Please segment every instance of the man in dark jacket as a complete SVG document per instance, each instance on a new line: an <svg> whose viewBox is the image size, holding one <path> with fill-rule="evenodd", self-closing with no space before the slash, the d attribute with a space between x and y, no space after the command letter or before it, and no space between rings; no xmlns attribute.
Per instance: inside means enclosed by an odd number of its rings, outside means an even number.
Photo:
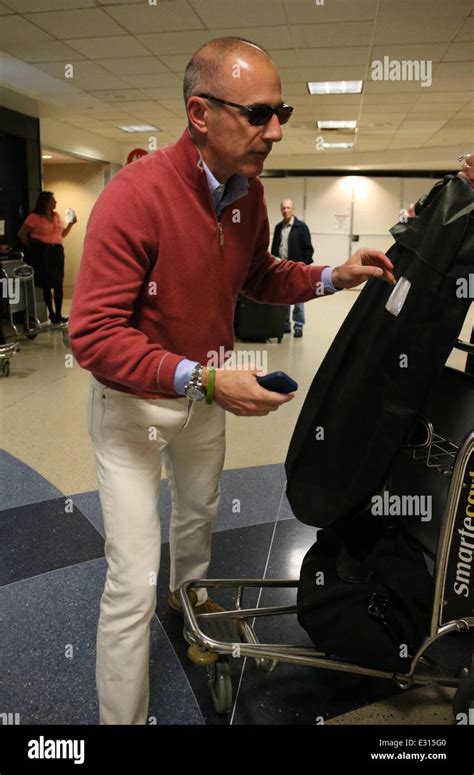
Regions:
<svg viewBox="0 0 474 775"><path fill-rule="evenodd" d="M309 264L313 263L312 258L314 251L311 242L311 236L307 225L294 215L294 205L292 200L286 199L281 202L282 221L276 225L273 238L271 252L274 256L295 261L299 261ZM296 303L293 310L294 332L294 337L301 337L305 320L303 303ZM292 308L288 305L285 332L291 332L291 325L290 318Z"/></svg>

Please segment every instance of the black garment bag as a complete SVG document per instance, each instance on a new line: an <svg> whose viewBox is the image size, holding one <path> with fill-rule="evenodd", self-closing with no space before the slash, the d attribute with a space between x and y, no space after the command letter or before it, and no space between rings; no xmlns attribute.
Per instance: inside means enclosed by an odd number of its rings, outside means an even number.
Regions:
<svg viewBox="0 0 474 775"><path fill-rule="evenodd" d="M347 316L314 379L294 430L286 460L287 494L293 513L303 523L324 527L349 516L359 514L384 485L393 460L414 426L431 385L440 373L458 337L471 302L474 279L474 192L463 178L448 176L432 189L419 215L391 228L395 243L387 253L394 265L397 289L380 280L369 280Z"/></svg>

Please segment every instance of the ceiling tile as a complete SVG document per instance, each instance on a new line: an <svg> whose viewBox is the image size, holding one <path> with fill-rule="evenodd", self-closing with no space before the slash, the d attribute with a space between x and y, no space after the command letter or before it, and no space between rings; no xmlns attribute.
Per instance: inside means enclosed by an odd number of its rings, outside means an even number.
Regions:
<svg viewBox="0 0 474 775"><path fill-rule="evenodd" d="M188 0L190 4L207 27L222 26L238 28L245 25L247 20L251 20L254 26L268 26L270 20L273 25L287 24L286 14L281 0L248 0L232 0L232 2L222 2L222 0Z"/></svg>
<svg viewBox="0 0 474 775"><path fill-rule="evenodd" d="M147 56L133 58L123 58L95 59L96 63L113 73L117 75L130 75L139 74L160 73L169 72L165 64L151 55Z"/></svg>
<svg viewBox="0 0 474 775"><path fill-rule="evenodd" d="M207 31L187 31L182 33L175 32L155 34L140 34L135 36L146 48L157 56L161 56L165 54L189 54L189 58L201 46L214 37Z"/></svg>
<svg viewBox="0 0 474 775"><path fill-rule="evenodd" d="M99 90L91 92L96 99L111 103L139 100L144 97L134 89L117 88L112 90Z"/></svg>
<svg viewBox="0 0 474 775"><path fill-rule="evenodd" d="M299 66L304 67L343 65L367 65L370 53L370 46L342 46L337 48L299 49L298 54Z"/></svg>
<svg viewBox="0 0 474 775"><path fill-rule="evenodd" d="M459 32L456 36L455 41L474 41L474 16L470 16L465 22Z"/></svg>
<svg viewBox="0 0 474 775"><path fill-rule="evenodd" d="M443 57L443 61L452 62L469 61L474 62L474 42L458 42L450 45Z"/></svg>
<svg viewBox="0 0 474 775"><path fill-rule="evenodd" d="M26 14L25 18L31 20L36 25L60 39L84 37L94 37L123 34L123 29L101 9L97 8L79 10L50 12L30 14Z"/></svg>
<svg viewBox="0 0 474 775"><path fill-rule="evenodd" d="M124 35L109 37L79 38L74 38L68 39L68 44L82 54L91 59L100 58L117 58L118 54L127 57L136 57L145 56L150 52L130 35Z"/></svg>
<svg viewBox="0 0 474 775"><path fill-rule="evenodd" d="M238 36L243 37L267 49L287 49L292 43L288 26L269 26L267 27L242 27L238 29ZM232 36L236 35L236 28L211 28L212 38L224 36Z"/></svg>
<svg viewBox="0 0 474 775"><path fill-rule="evenodd" d="M113 105L114 109L118 108L133 115L139 112L149 111L151 112L156 110L157 103L149 100L145 100L143 97L137 96L137 99L128 101L126 100Z"/></svg>
<svg viewBox="0 0 474 775"><path fill-rule="evenodd" d="M337 2L329 0L322 5L318 5L314 2L307 2L307 0L285 0L284 3L290 24L311 24L333 22L338 21L345 22L366 20L370 20L374 19L377 9L377 0L337 0Z"/></svg>
<svg viewBox="0 0 474 775"><path fill-rule="evenodd" d="M427 90L422 94L416 104L442 104L452 102L458 102L463 99L467 100L473 96L474 96L474 92L462 91L434 92Z"/></svg>
<svg viewBox="0 0 474 775"><path fill-rule="evenodd" d="M343 23L318 25L314 24L310 25L295 25L292 29L293 38L297 48L308 48L340 46L353 46L355 40L364 47L370 45L372 36L373 26L372 22L355 22Z"/></svg>
<svg viewBox="0 0 474 775"><path fill-rule="evenodd" d="M390 22L377 24L375 35L374 43L377 47L386 44L401 44L406 45L416 43L431 43L444 42L452 39L458 27L458 22L451 17L443 20L443 22L432 18L429 12L425 18L419 19L410 18L409 21L399 18ZM415 58L422 59L421 55Z"/></svg>
<svg viewBox="0 0 474 775"><path fill-rule="evenodd" d="M190 59L190 54L176 54L174 55L162 55L159 57L159 61L164 63L168 68L179 75L183 76L188 63Z"/></svg>
<svg viewBox="0 0 474 775"><path fill-rule="evenodd" d="M192 9L189 3L184 0L174 0L170 2L160 0L157 5L150 6L147 2L140 5L120 6L112 6L108 8L108 13L124 28L132 33L148 33L178 30L197 30L202 29L206 27Z"/></svg>
<svg viewBox="0 0 474 775"><path fill-rule="evenodd" d="M472 7L472 0L451 0L451 2L446 2L446 0L419 0L415 3L410 0L381 0L378 20L383 23L390 23L402 21L406 24L410 24L415 20L424 22L428 19L433 19L441 21L449 21L457 16L461 17L469 13Z"/></svg>
<svg viewBox="0 0 474 775"><path fill-rule="evenodd" d="M18 13L53 11L96 7L96 0L8 0L8 6Z"/></svg>
<svg viewBox="0 0 474 775"><path fill-rule="evenodd" d="M14 56L14 49L17 44L23 46L32 42L52 40L50 35L25 19L16 15L2 17L0 28L0 47L4 50L8 52L13 49L12 53Z"/></svg>
<svg viewBox="0 0 474 775"><path fill-rule="evenodd" d="M122 80L116 76L103 70L101 67L92 62L85 60L73 64L73 78L65 78L64 63L38 63L36 66L41 70L76 88L91 90L110 89L120 89L126 86Z"/></svg>
<svg viewBox="0 0 474 775"><path fill-rule="evenodd" d="M326 81L349 80L363 80L366 73L366 67L348 65L343 66L323 67L289 68L284 68L280 70L280 75L283 82L291 83L300 82L305 84L309 81Z"/></svg>
<svg viewBox="0 0 474 775"><path fill-rule="evenodd" d="M299 67L300 63L298 54L292 47L287 49L277 50L269 50L270 55L277 68L288 67L292 68L295 67Z"/></svg>
<svg viewBox="0 0 474 775"><path fill-rule="evenodd" d="M16 57L30 63L45 62L56 62L69 63L79 61L85 59L82 55L68 46L59 41L51 40L46 41L26 42L15 44L14 52Z"/></svg>
<svg viewBox="0 0 474 775"><path fill-rule="evenodd" d="M388 56L390 60L430 60L434 62L440 61L446 49L446 42L440 43L418 43L374 46L370 57L371 61L378 60L383 60L384 56Z"/></svg>
<svg viewBox="0 0 474 775"><path fill-rule="evenodd" d="M123 76L123 79L128 85L135 86L141 89L145 88L164 87L175 86L182 89L182 80L176 75L172 73L163 73L159 74L148 74Z"/></svg>
<svg viewBox="0 0 474 775"><path fill-rule="evenodd" d="M416 103L418 99L417 94L399 94L382 92L384 93L372 93L365 91L363 97L363 106L364 110L373 106L377 106L384 110L400 103L409 106Z"/></svg>
<svg viewBox="0 0 474 775"><path fill-rule="evenodd" d="M147 98L152 100L157 99L165 100L169 98L170 99L178 99L182 94L182 85L175 87L167 87L145 88L140 88L141 93Z"/></svg>

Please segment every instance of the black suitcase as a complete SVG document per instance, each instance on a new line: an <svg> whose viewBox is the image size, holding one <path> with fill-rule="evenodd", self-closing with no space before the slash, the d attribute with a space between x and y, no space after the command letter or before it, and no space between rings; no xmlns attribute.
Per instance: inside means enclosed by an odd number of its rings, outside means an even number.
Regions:
<svg viewBox="0 0 474 775"><path fill-rule="evenodd" d="M241 341L265 341L271 338L277 338L279 344L283 339L286 317L286 305L267 304L257 302L240 294L237 301L234 320L234 333Z"/></svg>

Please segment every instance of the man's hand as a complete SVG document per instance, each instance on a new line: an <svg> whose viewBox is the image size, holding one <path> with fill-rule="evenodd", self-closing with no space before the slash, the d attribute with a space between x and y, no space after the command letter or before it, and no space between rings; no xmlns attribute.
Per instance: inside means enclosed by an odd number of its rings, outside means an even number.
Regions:
<svg viewBox="0 0 474 775"><path fill-rule="evenodd" d="M261 387L255 379L259 372L253 368L238 370L240 369L216 369L214 399L224 409L238 416L264 416L277 409L283 404L293 399L294 394L282 394L267 390ZM208 368L203 368L203 385L207 385Z"/></svg>
<svg viewBox="0 0 474 775"><path fill-rule="evenodd" d="M352 288L364 282L373 277L377 277L385 280L391 284L395 284L396 281L392 272L393 268L393 264L384 253L375 250L367 249L360 249L344 264L334 269L332 273L332 280L333 284L337 289Z"/></svg>
<svg viewBox="0 0 474 775"><path fill-rule="evenodd" d="M467 180L474 189L474 154L470 154L465 157L462 169L458 174Z"/></svg>

